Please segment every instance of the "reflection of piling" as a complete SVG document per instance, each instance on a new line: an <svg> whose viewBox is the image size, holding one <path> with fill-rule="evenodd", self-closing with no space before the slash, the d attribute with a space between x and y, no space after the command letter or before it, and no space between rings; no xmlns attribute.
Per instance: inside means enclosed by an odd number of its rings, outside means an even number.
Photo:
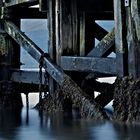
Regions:
<svg viewBox="0 0 140 140"><path fill-rule="evenodd" d="M26 125L29 125L29 108L27 106L26 111Z"/></svg>
<svg viewBox="0 0 140 140"><path fill-rule="evenodd" d="M28 111L29 108L29 93L25 93L26 99L26 107Z"/></svg>

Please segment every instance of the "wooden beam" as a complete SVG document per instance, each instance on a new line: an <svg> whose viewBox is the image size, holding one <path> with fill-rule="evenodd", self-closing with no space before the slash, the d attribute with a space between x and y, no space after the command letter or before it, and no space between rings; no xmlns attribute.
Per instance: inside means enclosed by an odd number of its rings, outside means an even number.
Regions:
<svg viewBox="0 0 140 140"><path fill-rule="evenodd" d="M39 4L39 0L8 0L8 2L5 2L5 6L8 7L21 6L27 6L27 7Z"/></svg>
<svg viewBox="0 0 140 140"><path fill-rule="evenodd" d="M62 53L60 54L67 55L77 55L79 52L78 41L77 36L78 38L77 32L78 28L77 24L78 26L77 15L77 1L73 0L71 0L63 1L65 0L61 1L60 19L61 21L60 30L61 44L61 49Z"/></svg>
<svg viewBox="0 0 140 140"><path fill-rule="evenodd" d="M79 0L78 1L78 6L81 11L89 12L100 11L113 11L113 0L108 0L108 2L105 1L107 0L81 0L83 1Z"/></svg>
<svg viewBox="0 0 140 140"><path fill-rule="evenodd" d="M21 8L17 7L15 8L9 8L8 11L8 19L47 19L47 12L41 12L40 13L39 8L34 8L20 7Z"/></svg>
<svg viewBox="0 0 140 140"><path fill-rule="evenodd" d="M48 2L48 0L39 0L39 10L42 12L47 12L48 8L48 4L47 6Z"/></svg>
<svg viewBox="0 0 140 140"><path fill-rule="evenodd" d="M55 44L56 54L56 62L59 66L61 62L60 58L61 60L62 49L63 51L61 43L61 31L62 33L61 28L61 24L63 21L63 19L60 19L62 15L61 7L62 9L61 5L62 7L62 1L60 0L55 0L55 38L56 46Z"/></svg>
<svg viewBox="0 0 140 140"><path fill-rule="evenodd" d="M127 75L128 73L127 55L127 47L126 36L126 32L125 19L126 21L125 12L124 1L120 0L114 0L114 10L115 26L115 40L116 56L116 63L117 75L121 77Z"/></svg>
<svg viewBox="0 0 140 140"><path fill-rule="evenodd" d="M87 12L85 15L85 55L87 55L95 46L95 33L94 35L95 27L95 20L91 17L90 16Z"/></svg>
<svg viewBox="0 0 140 140"><path fill-rule="evenodd" d="M76 57L62 56L61 59L61 66L64 70L69 71L87 72L96 72L108 74L114 74L112 75L116 74L116 64L115 59L109 58L102 58L86 57Z"/></svg>
<svg viewBox="0 0 140 140"><path fill-rule="evenodd" d="M26 70L12 69L11 71L12 73L10 81L11 80L15 82L20 83L34 84L38 84L39 85L40 84L39 77L39 70ZM42 73L42 81L44 81L44 70Z"/></svg>
<svg viewBox="0 0 140 140"><path fill-rule="evenodd" d="M56 43L55 39L56 41L55 36L55 8L54 4L55 6L55 1L53 0L47 0L48 4L48 23L47 21L48 25L49 36L48 43L48 52L50 56L51 59L55 62L56 62L56 52L55 47ZM51 76L49 76L49 82L48 80L49 84L48 82L49 88L49 92L52 96L55 90L55 82Z"/></svg>
<svg viewBox="0 0 140 140"><path fill-rule="evenodd" d="M14 82L15 87L15 91L19 93L34 93L39 94L39 85L38 84L30 83L24 83ZM45 86L45 92L48 92L48 86ZM42 92L44 92L44 85L42 85Z"/></svg>
<svg viewBox="0 0 140 140"><path fill-rule="evenodd" d="M114 11L96 11L92 12L88 12L88 15L89 13L91 17L95 20L114 20Z"/></svg>
<svg viewBox="0 0 140 140"><path fill-rule="evenodd" d="M22 32L12 23L8 21L5 21L4 26L5 24L5 30L13 39L29 53L37 62L40 62L40 59L41 57L44 53L39 47ZM43 60L43 66L51 77L56 80L56 81L59 85L63 84L64 80L64 75L65 75L62 69L59 67L54 63L53 63L51 58L47 55Z"/></svg>
<svg viewBox="0 0 140 140"><path fill-rule="evenodd" d="M139 78L140 76L140 5L139 0L131 0L129 4L126 8L126 12L127 16L126 17L127 23L126 28L127 26L127 34L128 50L128 63L129 75L133 76L135 78Z"/></svg>
<svg viewBox="0 0 140 140"><path fill-rule="evenodd" d="M115 42L115 33L114 29L115 31L114 27L111 32L106 35L97 45L97 46L90 51L87 56L90 57L105 57L109 55L113 50L114 48L115 50L114 46Z"/></svg>

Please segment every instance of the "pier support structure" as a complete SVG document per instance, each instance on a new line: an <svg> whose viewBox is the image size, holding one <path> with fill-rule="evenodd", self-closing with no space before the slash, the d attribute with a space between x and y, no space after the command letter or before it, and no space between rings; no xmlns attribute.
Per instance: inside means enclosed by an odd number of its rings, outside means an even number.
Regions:
<svg viewBox="0 0 140 140"><path fill-rule="evenodd" d="M18 46L5 31L4 28L4 18L6 18L4 12L5 12L4 3L1 3L0 7L1 11L0 28L0 109L5 108L10 108L14 109L21 108L22 106L22 102L20 94L16 91L15 84L10 80L12 75L11 70L12 69L19 69L20 67L20 49ZM20 20L13 20L13 21L19 28L20 24Z"/></svg>

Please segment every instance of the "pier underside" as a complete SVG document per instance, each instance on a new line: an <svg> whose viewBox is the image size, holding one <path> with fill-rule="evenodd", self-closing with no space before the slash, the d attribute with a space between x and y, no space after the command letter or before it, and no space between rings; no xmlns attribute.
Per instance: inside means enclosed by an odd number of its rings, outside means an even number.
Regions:
<svg viewBox="0 0 140 140"><path fill-rule="evenodd" d="M124 108L128 106L126 105L120 110L118 112L119 105L127 104L129 100L124 102L122 99L128 96L132 99L134 95L127 94L122 82L122 86L119 86L117 81L113 84L97 82L98 78L110 77L115 76L123 80L123 76L132 77L132 81L136 82L140 75L140 58L139 60L140 52L139 44L140 34L140 15L139 11L140 7L138 0L116 0L108 0L107 2L104 0L87 0L85 1L75 0L14 0L0 2L0 63L0 87L9 87L8 86L10 81L11 89L15 90L4 90L1 88L1 96L0 101L4 102L4 107L6 103L3 98L5 96L10 92L13 97L9 97L9 99L18 101L20 107L21 101L17 97L18 93L24 93L39 92L39 99L41 107L43 107L43 103L47 98L56 101L56 97L60 96L58 99L62 106L66 103L65 98L72 102L72 106L78 106L81 111L81 116L98 119L108 118L103 109L114 98L114 120L119 118L119 112ZM20 19L48 19L48 32L49 36L48 47L45 52L38 46L24 33L20 29ZM20 61L20 47L23 47L27 52L32 57L39 63L39 71L28 71L20 69L21 62ZM101 22L106 21L110 21L114 22L114 26L111 31L108 31L98 24L99 20ZM99 96L95 97L94 94L95 91L100 92ZM55 94L58 88L60 90L61 94ZM46 99L43 99L42 92L45 92ZM139 111L139 106L137 109L131 111ZM134 102L138 102L136 98L134 98ZM127 115L125 116L129 116L129 112L126 111ZM126 82L131 80L125 78ZM120 95L117 91L122 91ZM126 119L120 119L119 120L124 121ZM127 119L131 122L132 119ZM121 96L120 101L118 98ZM99 43L96 42L97 39Z"/></svg>

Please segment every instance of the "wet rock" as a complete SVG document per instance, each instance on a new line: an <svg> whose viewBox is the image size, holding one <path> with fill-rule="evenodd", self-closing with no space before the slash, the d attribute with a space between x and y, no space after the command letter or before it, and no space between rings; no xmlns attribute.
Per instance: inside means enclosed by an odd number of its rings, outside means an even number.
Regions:
<svg viewBox="0 0 140 140"><path fill-rule="evenodd" d="M89 96L81 90L81 88L77 86L77 85L70 77L66 76L65 75L63 86L62 84L61 89L57 90L53 97L49 95L44 99L42 105L43 103L43 109L47 111L53 111L63 110L63 104L65 99L70 99L72 102L72 106L79 107L81 115L82 118L98 119L103 120L101 119L106 119L108 118L102 107L98 104ZM38 107L39 109L39 104Z"/></svg>
<svg viewBox="0 0 140 140"><path fill-rule="evenodd" d="M135 79L135 80L131 77L125 77L123 78L118 78L115 83L116 83L114 93L114 100L113 104L114 110L113 119L115 120L124 122L129 123L140 123L140 79Z"/></svg>

